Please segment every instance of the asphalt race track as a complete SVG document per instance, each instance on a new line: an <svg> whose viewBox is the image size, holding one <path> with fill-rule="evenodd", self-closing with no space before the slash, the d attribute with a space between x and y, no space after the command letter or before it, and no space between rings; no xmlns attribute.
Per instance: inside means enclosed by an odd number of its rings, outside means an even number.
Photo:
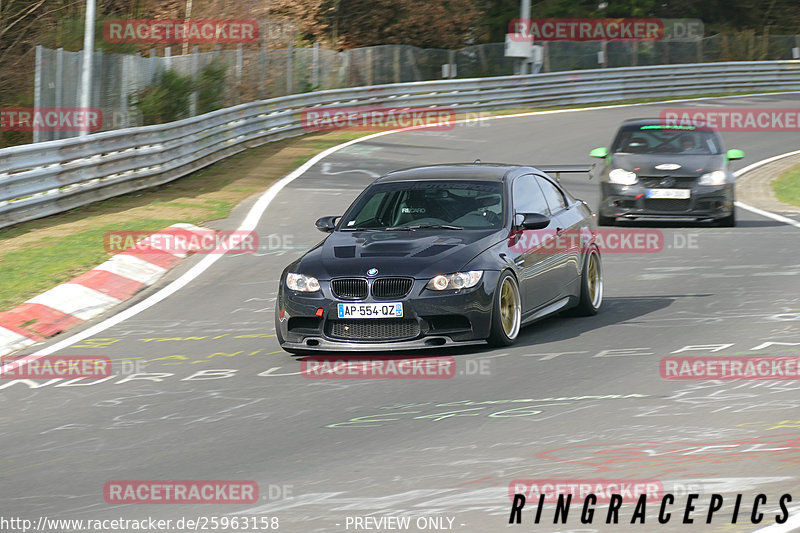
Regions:
<svg viewBox="0 0 800 533"><path fill-rule="evenodd" d="M139 361L141 371L94 382L0 381L2 453L0 499L3 517L89 519L129 518L278 517L281 532L367 531L353 526L354 517L412 516L410 531L752 531L774 524L780 495L791 494L790 522L767 531L786 531L800 523L800 385L795 381L666 381L659 375L659 360L670 355L800 355L800 229L739 209L736 228L715 228L701 224L639 224L663 231L665 247L658 253L605 253L605 300L599 316L587 318L551 317L522 331L518 344L509 349L472 348L429 353L455 357L457 373L454 378L429 380L309 379L300 375L300 359L280 350L274 335L273 308L278 276L286 264L323 238L312 223L321 215L339 215L369 181L389 170L426 163L492 161L537 164L590 164L589 149L607 144L624 118L656 116L663 106L800 107L800 95L783 94L562 112L457 125L453 130L403 132L356 143L325 158L279 192L257 225L262 247L258 254L225 256L172 296L99 333L56 352L61 355L107 355L115 361ZM626 498L618 525L605 525L606 503L598 502L594 523L583 525L577 504L565 525L553 525L554 503L545 503L540 525L534 524L536 502L530 498L519 525L510 526L509 482L520 480L652 480L676 496L671 522L658 524L658 503L648 506L645 525L629 525L637 494ZM260 502L244 505L117 505L104 502L103 487L110 480L253 480L260 488ZM722 133L727 148L742 148L747 155L734 169L798 148L796 133ZM598 185L581 175L561 178L571 192L596 208ZM204 260L194 256L125 307L144 300ZM217 227L235 229L255 202L253 197ZM688 493L698 493L693 525L681 523ZM723 494L725 503L709 525L705 518L712 493ZM766 494L761 525L750 523L754 497ZM736 494L743 494L737 524L731 518ZM79 329L52 340L47 346L81 333ZM427 530L414 525L417 517L429 519Z"/></svg>

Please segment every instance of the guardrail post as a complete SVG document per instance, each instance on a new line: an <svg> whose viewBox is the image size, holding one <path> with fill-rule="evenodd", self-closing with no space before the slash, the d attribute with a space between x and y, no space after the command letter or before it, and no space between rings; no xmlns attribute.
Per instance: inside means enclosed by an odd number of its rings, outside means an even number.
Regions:
<svg viewBox="0 0 800 533"><path fill-rule="evenodd" d="M287 54L286 77L286 94L288 95L292 94L293 90L293 42L289 41L287 48Z"/></svg>
<svg viewBox="0 0 800 533"><path fill-rule="evenodd" d="M319 42L315 42L313 46L312 65L312 90L319 90L319 80L320 58L320 47Z"/></svg>
<svg viewBox="0 0 800 533"><path fill-rule="evenodd" d="M367 85L371 86L374 84L373 79L374 72L373 71L373 48L369 46L366 50L367 75Z"/></svg>
<svg viewBox="0 0 800 533"><path fill-rule="evenodd" d="M43 45L37 45L35 51L35 69L34 92L34 109L39 109L42 105L42 63ZM41 141L41 132L36 128L33 129L33 142L36 143Z"/></svg>
<svg viewBox="0 0 800 533"><path fill-rule="evenodd" d="M400 83L400 49L401 45L394 45L393 50L393 63L394 83Z"/></svg>
<svg viewBox="0 0 800 533"><path fill-rule="evenodd" d="M633 41L632 46L632 66L638 66L639 45L639 41Z"/></svg>
<svg viewBox="0 0 800 533"><path fill-rule="evenodd" d="M121 57L120 72L120 108L119 112L120 116L119 125L116 119L117 113L112 111L112 120L110 129L115 129L128 127L129 101L128 103L129 81L129 75L132 70L131 60L133 56L125 55Z"/></svg>
<svg viewBox="0 0 800 533"><path fill-rule="evenodd" d="M795 45L792 51L792 55L793 59L800 59L800 35L795 35L794 39L794 43Z"/></svg>
<svg viewBox="0 0 800 533"><path fill-rule="evenodd" d="M56 65L55 88L55 107L59 108L63 106L63 74L64 70L63 68L64 52L63 48L58 48L56 51ZM53 139L57 139L61 138L61 132L56 130L53 134Z"/></svg>
<svg viewBox="0 0 800 533"><path fill-rule="evenodd" d="M238 43L236 51L236 63L235 70L237 93L237 104L241 103L242 85L243 57L243 43Z"/></svg>
<svg viewBox="0 0 800 533"><path fill-rule="evenodd" d="M345 50L339 53L342 58L340 79L340 87L350 87L350 81L351 57L350 50Z"/></svg>
<svg viewBox="0 0 800 533"><path fill-rule="evenodd" d="M199 45L194 45L192 49L191 63L192 77L194 81L193 85L196 89L199 76ZM195 89L190 96L190 107L189 112L190 116L196 116L198 113L198 93Z"/></svg>
<svg viewBox="0 0 800 533"><path fill-rule="evenodd" d="M600 51L598 55L598 63L600 63L602 68L606 68L608 63L607 52L607 44L606 40L601 42L601 47Z"/></svg>
<svg viewBox="0 0 800 533"><path fill-rule="evenodd" d="M263 41L260 50L260 56L259 61L260 65L259 88L259 99L265 99L266 86L267 66L266 67L267 59L267 43Z"/></svg>
<svg viewBox="0 0 800 533"><path fill-rule="evenodd" d="M542 44L543 60L543 70L545 73L550 72L550 67L549 46L549 42L545 40Z"/></svg>

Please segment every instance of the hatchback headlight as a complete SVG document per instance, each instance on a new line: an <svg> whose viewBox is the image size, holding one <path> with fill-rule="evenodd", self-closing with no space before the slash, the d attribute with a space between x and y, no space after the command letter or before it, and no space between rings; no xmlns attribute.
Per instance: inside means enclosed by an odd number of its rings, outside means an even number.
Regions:
<svg viewBox="0 0 800 533"><path fill-rule="evenodd" d="M471 271L467 272L460 272L444 275L438 275L431 279L426 286L426 288L439 291L446 290L455 290L469 288L476 286L482 278L483 271Z"/></svg>
<svg viewBox="0 0 800 533"><path fill-rule="evenodd" d="M623 170L625 169L617 168L609 171L609 181L612 183L624 185L634 185L638 180L637 176L634 172Z"/></svg>
<svg viewBox="0 0 800 533"><path fill-rule="evenodd" d="M698 182L699 185L724 185L726 182L726 174L723 170L718 170L709 173L703 174L700 178Z"/></svg>
<svg viewBox="0 0 800 533"><path fill-rule="evenodd" d="M288 273L286 279L286 285L289 289L301 292L315 292L320 290L319 282L316 278L296 273Z"/></svg>

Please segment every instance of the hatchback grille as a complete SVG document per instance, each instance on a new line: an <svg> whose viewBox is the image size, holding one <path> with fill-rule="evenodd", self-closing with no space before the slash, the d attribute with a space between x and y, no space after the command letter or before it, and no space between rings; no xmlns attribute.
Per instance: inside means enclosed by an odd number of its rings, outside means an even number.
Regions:
<svg viewBox="0 0 800 533"><path fill-rule="evenodd" d="M650 199L645 201L645 208L649 210L679 212L688 210L690 205L690 200L682 199Z"/></svg>
<svg viewBox="0 0 800 533"><path fill-rule="evenodd" d="M353 300L366 298L368 291L367 282L365 279L357 278L345 278L332 280L331 285L332 290L335 296L342 299L351 299Z"/></svg>
<svg viewBox="0 0 800 533"><path fill-rule="evenodd" d="M356 320L329 320L326 325L326 332L329 337L353 340L391 340L416 337L421 332L417 320L409 319L358 319Z"/></svg>
<svg viewBox="0 0 800 533"><path fill-rule="evenodd" d="M693 187L697 180L697 178L689 177L672 177L673 183L670 185L662 185L662 181L669 176L652 177L640 176L639 179L639 183L646 188L667 188L690 189Z"/></svg>
<svg viewBox="0 0 800 533"><path fill-rule="evenodd" d="M376 298L401 298L408 294L412 287L413 283L413 278L387 277L389 278L379 278L373 281L372 288L372 295Z"/></svg>

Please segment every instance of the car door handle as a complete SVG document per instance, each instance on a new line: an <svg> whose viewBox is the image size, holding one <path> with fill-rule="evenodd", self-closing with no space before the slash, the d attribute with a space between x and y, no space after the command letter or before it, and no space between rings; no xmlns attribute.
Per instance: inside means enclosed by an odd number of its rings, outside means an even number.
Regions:
<svg viewBox="0 0 800 533"><path fill-rule="evenodd" d="M519 267L523 267L525 262L525 259L523 258L518 258L514 260L515 265Z"/></svg>

